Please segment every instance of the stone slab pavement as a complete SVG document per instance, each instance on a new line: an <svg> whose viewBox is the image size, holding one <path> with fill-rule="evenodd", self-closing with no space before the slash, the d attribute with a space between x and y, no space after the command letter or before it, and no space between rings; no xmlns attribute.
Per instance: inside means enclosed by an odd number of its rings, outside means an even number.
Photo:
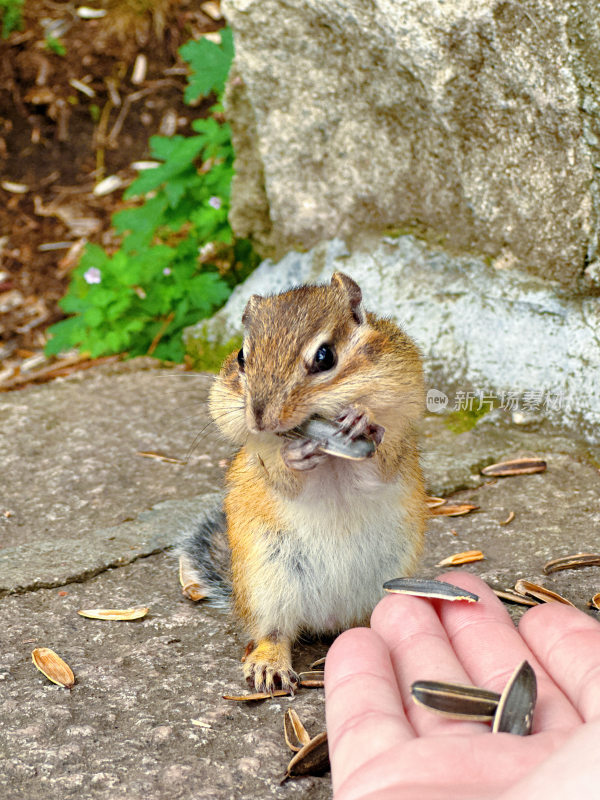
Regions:
<svg viewBox="0 0 600 800"><path fill-rule="evenodd" d="M328 798L331 792L329 775L279 783L290 755L283 738L283 713L292 704L313 735L324 728L323 690L301 690L294 699L279 698L252 705L222 700L222 694L243 692L239 660L247 639L226 612L186 600L180 593L175 560L169 549L219 491L230 450L207 420L205 401L210 378L161 368L155 362L143 359L99 368L48 384L0 395L0 753L0 796L26 800L47 796L97 800L219 800L226 798ZM481 509L464 517L433 517L419 574L434 577L438 560L457 551L482 549L486 560L465 567L498 588L511 587L520 576L545 583L583 608L600 586L600 567L542 576L543 562L568 553L598 549L600 522L598 452L538 421L519 427L494 411L466 433L453 434L439 417L428 417L423 428L423 456L430 493L475 503ZM31 650L43 646L53 648L71 665L77 680L71 692L51 684L31 664ZM549 469L544 473L489 481L478 472L488 463L521 455L545 456ZM135 622L107 622L80 618L78 608L149 606L149 615ZM298 644L295 659L301 668L326 652L327 641ZM157 453L188 462L183 464L139 456L140 451ZM508 525L501 525L511 511L516 515Z"/></svg>

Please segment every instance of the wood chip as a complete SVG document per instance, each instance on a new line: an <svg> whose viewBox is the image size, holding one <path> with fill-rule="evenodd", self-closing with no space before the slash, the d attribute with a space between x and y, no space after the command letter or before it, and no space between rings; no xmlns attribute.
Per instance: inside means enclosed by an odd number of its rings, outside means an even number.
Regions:
<svg viewBox="0 0 600 800"><path fill-rule="evenodd" d="M271 693L267 692L263 692L241 695L222 695L223 699L240 702L248 702L259 701L268 699L272 699L276 697L285 697L283 696L293 697L293 695L290 691L280 690L275 690Z"/></svg>
<svg viewBox="0 0 600 800"><path fill-rule="evenodd" d="M449 556L438 563L435 567L442 568L456 566L479 561L484 560L484 556L482 552L478 550L473 550L469 551L466 551Z"/></svg>
<svg viewBox="0 0 600 800"><path fill-rule="evenodd" d="M131 83L135 85L141 85L144 81L146 77L148 64L147 57L142 53L137 55L132 72L131 79Z"/></svg>
<svg viewBox="0 0 600 800"><path fill-rule="evenodd" d="M486 476L503 477L544 472L547 465L543 459L535 458L523 458L498 463L490 465L481 469L481 473Z"/></svg>
<svg viewBox="0 0 600 800"><path fill-rule="evenodd" d="M446 504L431 508L431 514L437 516L462 516L479 509L479 506L465 503L466 504L453 504L455 505Z"/></svg>
<svg viewBox="0 0 600 800"><path fill-rule="evenodd" d="M0 185L5 191L16 194L23 194L29 192L29 186L25 184L9 181L3 180L5 181L0 182Z"/></svg>
<svg viewBox="0 0 600 800"><path fill-rule="evenodd" d="M591 566L600 566L600 553L577 553L579 554L570 555L554 559L546 563L543 568L544 574L548 575L555 572L568 569L576 569Z"/></svg>
<svg viewBox="0 0 600 800"><path fill-rule="evenodd" d="M519 594L530 596L542 602L559 602L574 607L573 603L560 595L546 588L527 580L521 579L515 585L515 591Z"/></svg>
<svg viewBox="0 0 600 800"><path fill-rule="evenodd" d="M32 660L37 669L41 672L51 681L56 684L69 689L75 684L75 678L71 669L55 652L48 648L43 647L32 650Z"/></svg>
<svg viewBox="0 0 600 800"><path fill-rule="evenodd" d="M286 773L281 783L290 778L308 775L314 776L323 774L329 770L330 766L326 731L316 736L298 752L291 760L288 765Z"/></svg>
<svg viewBox="0 0 600 800"><path fill-rule="evenodd" d="M293 752L299 752L303 746L309 744L311 738L301 721L296 711L292 708L288 708L284 715L284 734L287 745Z"/></svg>
<svg viewBox="0 0 600 800"><path fill-rule="evenodd" d="M442 581L426 579L404 578L398 578L386 582L383 586L384 590L391 593L401 594L453 601L463 600L469 602L478 602L479 598L477 595L452 584Z"/></svg>
<svg viewBox="0 0 600 800"><path fill-rule="evenodd" d="M509 524L515 517L515 512L511 511L508 516L504 521L499 522L500 525L504 526Z"/></svg>
<svg viewBox="0 0 600 800"><path fill-rule="evenodd" d="M512 603L528 606L534 606L539 604L538 601L532 598L509 591L499 590L493 589L494 593L502 600Z"/></svg>
<svg viewBox="0 0 600 800"><path fill-rule="evenodd" d="M446 498L431 497L427 496L424 500L429 508L435 508L440 506L446 503Z"/></svg>
<svg viewBox="0 0 600 800"><path fill-rule="evenodd" d="M80 610L76 613L84 617L92 619L118 621L129 621L139 619L147 615L149 607L133 607L126 609L92 609Z"/></svg>
<svg viewBox="0 0 600 800"><path fill-rule="evenodd" d="M83 19L98 19L104 17L107 13L107 9L98 9L85 6L81 6L76 9L77 16Z"/></svg>
<svg viewBox="0 0 600 800"><path fill-rule="evenodd" d="M96 93L94 89L83 82L77 79L73 78L69 80L69 84L78 91L82 93L91 98L95 98Z"/></svg>

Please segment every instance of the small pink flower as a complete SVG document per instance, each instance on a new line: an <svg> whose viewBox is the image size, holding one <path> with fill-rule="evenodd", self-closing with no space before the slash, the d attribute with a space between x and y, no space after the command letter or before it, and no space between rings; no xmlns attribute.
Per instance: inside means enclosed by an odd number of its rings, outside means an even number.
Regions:
<svg viewBox="0 0 600 800"><path fill-rule="evenodd" d="M84 280L89 284L99 284L101 281L101 272L98 268L94 267L90 267L83 275Z"/></svg>
<svg viewBox="0 0 600 800"><path fill-rule="evenodd" d="M163 274L166 276L171 275L171 268L167 267L166 266L163 270Z"/></svg>
<svg viewBox="0 0 600 800"><path fill-rule="evenodd" d="M208 202L211 207L217 210L219 210L220 209L222 205L222 201L220 197L216 196L212 196L209 200Z"/></svg>

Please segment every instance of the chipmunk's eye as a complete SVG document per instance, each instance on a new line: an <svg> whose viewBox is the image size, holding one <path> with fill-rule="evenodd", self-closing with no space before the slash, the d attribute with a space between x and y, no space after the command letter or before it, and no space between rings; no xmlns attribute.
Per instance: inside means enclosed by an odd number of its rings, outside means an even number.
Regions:
<svg viewBox="0 0 600 800"><path fill-rule="evenodd" d="M239 367L241 372L244 372L245 364L245 360L244 356L243 349L240 349L237 355L237 359Z"/></svg>
<svg viewBox="0 0 600 800"><path fill-rule="evenodd" d="M336 354L332 346L325 344L320 346L316 352L311 370L311 372L316 372L327 371L333 368L337 362Z"/></svg>

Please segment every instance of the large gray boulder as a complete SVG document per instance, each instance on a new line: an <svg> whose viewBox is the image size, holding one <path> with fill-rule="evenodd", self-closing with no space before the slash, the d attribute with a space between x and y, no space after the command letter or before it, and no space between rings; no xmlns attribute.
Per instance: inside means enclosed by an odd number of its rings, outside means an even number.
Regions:
<svg viewBox="0 0 600 800"><path fill-rule="evenodd" d="M279 292L303 283L327 282L334 270L342 270L354 278L362 287L367 309L396 319L416 341L423 355L432 411L485 411L494 405L512 413L516 422L545 419L579 432L591 442L600 443L600 302L594 297L573 298L554 283L514 270L496 270L481 259L448 256L409 235L372 241L368 250L349 250L340 239L324 243L306 253L291 252L277 263L266 259L244 284L237 286L226 305L215 316L187 329L184 337L190 350L233 342L242 335L241 315L250 295ZM445 405L436 407L436 395Z"/></svg>
<svg viewBox="0 0 600 800"><path fill-rule="evenodd" d="M350 243L364 241L365 233L393 228L412 232L447 249L486 257L498 268L515 266L574 288L600 284L596 258L598 227L598 174L600 131L600 14L595 0L566 3L561 0L401 0L226 0L225 12L235 34L236 58L228 99L237 157L231 220L238 235L250 235L265 253L279 257L292 248L305 249L338 235Z"/></svg>

